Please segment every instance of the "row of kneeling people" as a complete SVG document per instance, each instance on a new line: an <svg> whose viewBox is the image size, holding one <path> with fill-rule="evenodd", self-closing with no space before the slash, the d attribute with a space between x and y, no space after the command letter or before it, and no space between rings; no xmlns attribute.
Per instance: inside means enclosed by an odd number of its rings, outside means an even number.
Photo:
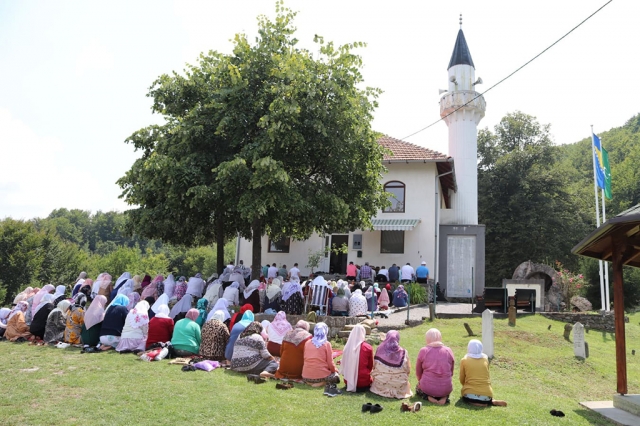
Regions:
<svg viewBox="0 0 640 426"><path fill-rule="evenodd" d="M166 304L150 306L144 299L129 309L129 298L120 294L106 307L106 297L98 295L87 309L64 300L48 312L44 328L40 331L34 329L34 322L28 327L24 321L25 302L20 302L11 310L6 308L0 309L0 325L7 340L42 339L47 343L62 342L95 346L103 350L114 348L118 351L139 353L167 342L171 343L173 353L178 356L200 356L211 360L229 362L232 370L245 374L273 375L279 379L301 380L312 386L322 386L338 383L340 373L349 392L369 391L385 397L403 399L413 395L410 383L411 367L408 352L400 346L400 334L391 330L375 352L366 339L366 330L361 324L354 327L343 350L339 370L333 361L340 353L333 350L328 338L329 330L324 322L316 323L311 334L308 321L299 321L294 327L288 322L285 311L280 311L271 322L255 322L251 304L244 305L240 311L231 316L223 302L208 314L206 309L190 309L184 318L174 323ZM451 349L443 344L441 334L436 328L426 332L426 345L419 351L415 367L415 375L418 381L415 390L417 395L436 404L446 404L453 389L454 357ZM482 342L472 339L468 345L467 353L460 363L459 376L463 400L474 405L506 405L505 401L493 400L488 358L482 352Z"/></svg>

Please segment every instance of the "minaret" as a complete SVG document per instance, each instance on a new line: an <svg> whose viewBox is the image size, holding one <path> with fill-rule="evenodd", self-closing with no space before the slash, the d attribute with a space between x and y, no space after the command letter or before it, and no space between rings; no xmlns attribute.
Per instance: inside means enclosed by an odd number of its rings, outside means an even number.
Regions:
<svg viewBox="0 0 640 426"><path fill-rule="evenodd" d="M475 80L475 68L462 29L462 14L460 20L460 27L448 68L448 91L440 98L440 115L448 125L449 133L449 155L454 158L457 187L457 192L452 196L453 223L461 225L478 225L477 153L477 127L480 121L484 117L486 106L484 98L475 91L475 85L481 83L481 79Z"/></svg>

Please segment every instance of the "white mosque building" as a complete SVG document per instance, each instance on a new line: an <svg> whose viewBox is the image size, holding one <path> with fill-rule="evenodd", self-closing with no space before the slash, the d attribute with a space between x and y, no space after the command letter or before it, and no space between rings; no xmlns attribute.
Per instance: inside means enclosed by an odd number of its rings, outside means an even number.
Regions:
<svg viewBox="0 0 640 426"><path fill-rule="evenodd" d="M460 28L448 68L448 89L440 98L441 116L447 124L449 133L448 146L450 156L387 136L380 138L378 142L393 153L384 157L384 163L388 170L382 179L385 190L393 195L390 207L377 213L372 219L373 229L326 235L314 235L306 241L296 241L289 238L273 241L263 235L262 263L292 266L297 262L304 276L312 272L306 266L310 252L316 252L327 247L347 245L349 251L344 254L327 253L316 270L344 274L349 262L389 267L394 263L401 266L408 262L416 268L424 260L430 270L430 277L439 282L447 297L461 298L483 293L485 264L484 247L485 227L478 224L477 157L477 127L485 112L485 99L474 90L479 80L475 80L475 68L463 32ZM239 238L236 254L238 259L251 260L252 242Z"/></svg>

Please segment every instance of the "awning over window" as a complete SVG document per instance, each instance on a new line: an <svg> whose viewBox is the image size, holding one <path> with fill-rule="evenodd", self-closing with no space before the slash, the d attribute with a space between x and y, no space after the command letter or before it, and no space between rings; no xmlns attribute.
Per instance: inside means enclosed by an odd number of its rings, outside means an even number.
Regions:
<svg viewBox="0 0 640 426"><path fill-rule="evenodd" d="M420 221L420 219L383 219L376 218L372 219L373 229L380 231L409 231L413 229Z"/></svg>

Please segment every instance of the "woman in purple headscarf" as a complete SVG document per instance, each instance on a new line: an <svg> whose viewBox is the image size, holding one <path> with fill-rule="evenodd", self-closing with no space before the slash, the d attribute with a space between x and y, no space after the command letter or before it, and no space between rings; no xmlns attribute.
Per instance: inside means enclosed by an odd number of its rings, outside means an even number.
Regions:
<svg viewBox="0 0 640 426"><path fill-rule="evenodd" d="M378 347L374 359L374 365L371 375L373 381L370 388L371 392L384 397L402 399L413 396L409 382L410 368L410 363L407 351L399 345L400 336L398 331L392 330L387 333L386 338Z"/></svg>

